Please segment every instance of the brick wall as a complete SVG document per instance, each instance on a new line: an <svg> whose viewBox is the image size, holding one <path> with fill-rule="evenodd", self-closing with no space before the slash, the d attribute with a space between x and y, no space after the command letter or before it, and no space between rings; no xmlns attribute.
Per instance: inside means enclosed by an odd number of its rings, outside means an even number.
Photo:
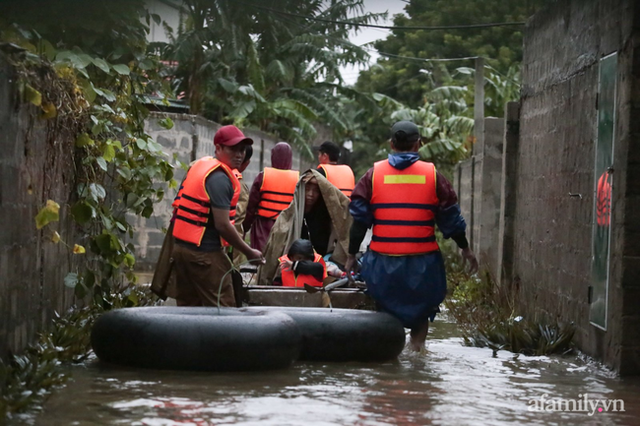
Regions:
<svg viewBox="0 0 640 426"><path fill-rule="evenodd" d="M623 296L621 282L623 267L623 254L630 254L625 225L636 219L637 211L626 211L626 182L631 169L627 169L631 95L630 84L633 47L634 2L630 0L567 0L556 3L534 17L526 26L524 42L523 86L515 202L513 280L520 283L522 308L530 313L576 323L576 342L584 351L603 360L609 365L624 373L640 372L637 356L638 333L623 340ZM588 289L591 283L591 250L595 179L594 172L595 144L597 136L597 118L598 62L600 58L613 52L618 52L618 63L613 193L613 215L611 244L608 326L606 332L589 324ZM636 349L636 361L621 357L622 346ZM637 292L635 300L625 302L637 305ZM582 195L572 197L568 193Z"/></svg>
<svg viewBox="0 0 640 426"><path fill-rule="evenodd" d="M67 208L72 200L73 187L75 178L73 161L74 135L67 135L56 126L57 120L41 120L39 107L20 103L16 85L16 74L0 52L0 134L2 149L0 156L0 222L4 225L0 231L0 357L4 358L10 352L18 352L34 339L36 334L52 320L55 311L61 313L74 302L73 292L64 286L63 280L67 273L77 268L83 256L72 256L64 245L51 243L52 229L58 232L65 241L87 244L78 239L74 225L67 215ZM37 213L45 204L48 198L60 203L60 222L52 224L42 230L37 230L34 219Z"/></svg>
<svg viewBox="0 0 640 426"><path fill-rule="evenodd" d="M616 166L614 181L619 186L614 194L614 230L613 239L615 243L616 257L615 273L617 290L621 300L615 308L620 311L622 322L620 356L620 374L640 374L640 293L640 74L640 6L636 3L633 10L624 9L629 15L626 19L633 19L633 34L628 46L625 46L622 62L631 73L624 73L625 81L619 91L619 122L617 129L619 135L616 141L618 148L615 153L614 162Z"/></svg>

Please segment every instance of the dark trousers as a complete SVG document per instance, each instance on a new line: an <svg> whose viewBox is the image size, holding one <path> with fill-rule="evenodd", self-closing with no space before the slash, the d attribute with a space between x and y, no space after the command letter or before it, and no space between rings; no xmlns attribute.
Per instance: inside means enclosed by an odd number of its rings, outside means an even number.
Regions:
<svg viewBox="0 0 640 426"><path fill-rule="evenodd" d="M177 306L218 306L218 295L220 291L220 306L235 307L236 303L233 289L231 272L226 273L233 267L228 257L223 251L205 252L196 251L180 244L174 244L173 256L177 282L176 289Z"/></svg>

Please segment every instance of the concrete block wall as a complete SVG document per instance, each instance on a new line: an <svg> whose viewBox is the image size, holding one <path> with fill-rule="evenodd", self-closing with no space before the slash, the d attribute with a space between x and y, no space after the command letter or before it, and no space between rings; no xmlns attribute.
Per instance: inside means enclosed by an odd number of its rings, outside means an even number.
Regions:
<svg viewBox="0 0 640 426"><path fill-rule="evenodd" d="M471 158L457 164L454 173L454 184L457 193L462 214L467 224L467 237L472 247L474 242L472 236L473 222L474 218L473 211L474 185L474 159Z"/></svg>
<svg viewBox="0 0 640 426"><path fill-rule="evenodd" d="M638 9L632 0L566 0L553 4L530 21L525 30L522 92L515 197L513 273L509 278L519 284L523 312L576 323L577 329L575 341L581 349L624 374L640 374L638 323L637 305L638 301L637 279L624 282L623 276L639 276L633 242L632 226L637 226L638 210L628 208L635 195L634 163L629 159L633 149L629 128L634 121L632 106L638 103L638 92L633 93L631 83L637 75L637 58L634 54L638 40ZM594 165L597 130L597 102L599 59L613 52L618 52L618 64L612 212L612 226L607 331L595 327L589 323L588 289L591 283L592 231L595 186Z"/></svg>
<svg viewBox="0 0 640 426"><path fill-rule="evenodd" d="M504 138L505 120L501 118L485 118L484 123L484 143L481 167L482 183L480 195L478 199L481 205L479 213L479 237L476 252L494 280L498 278L498 271L500 267L497 248L499 243L499 232L501 197L503 144Z"/></svg>
<svg viewBox="0 0 640 426"><path fill-rule="evenodd" d="M614 272L616 279L615 283L619 297L618 305L613 308L618 310L621 316L620 374L640 374L640 290L640 129L640 6L636 2L632 9L631 5L623 9L633 21L631 38L624 41L628 43L619 59L619 67L625 70L623 74L624 81L618 91L618 121L616 142L618 146L614 155L614 196L613 203L614 225L612 239L615 243L616 259ZM624 32L629 30L627 20Z"/></svg>
<svg viewBox="0 0 640 426"><path fill-rule="evenodd" d="M484 122L481 147L473 147L476 153L470 158L458 164L454 172L454 186L457 192L462 213L467 225L467 237L481 264L482 268L486 270L496 279L500 265L498 254L501 196L502 172L502 161L504 133L504 119L494 118L485 118Z"/></svg>
<svg viewBox="0 0 640 426"><path fill-rule="evenodd" d="M471 200L472 212L470 216L472 221L468 224L467 233L471 238L470 244L472 249L475 253L479 253L481 245L482 213L483 201L481 197L483 190L483 155L481 150L479 153L474 155L470 159L472 163L472 173L473 185L472 183L473 193Z"/></svg>
<svg viewBox="0 0 640 426"><path fill-rule="evenodd" d="M514 241L515 211L515 197L518 180L518 162L520 107L520 102L509 102L505 107L505 116L506 126L503 144L500 192L500 213L498 235L497 257L498 261L496 282L502 285L511 284L513 275Z"/></svg>
<svg viewBox="0 0 640 426"><path fill-rule="evenodd" d="M72 255L66 246L51 242L52 231L57 231L65 242L88 245L82 240L68 214L69 205L73 202L75 180L73 159L75 135L69 134L57 126L57 119L40 120L41 109L30 104L21 104L17 89L17 75L0 52L0 139L3 150L0 155L0 222L4 225L0 230L0 356L4 358L10 353L18 353L34 340L37 333L50 324L55 312L62 313L74 302L73 292L64 286L64 278L68 272L79 269L84 256ZM54 223L40 230L36 229L34 218L49 198L60 204L60 222Z"/></svg>
<svg viewBox="0 0 640 426"><path fill-rule="evenodd" d="M187 164L195 159L208 155L215 156L215 148L213 142L214 135L221 125L198 116L170 113L152 113L146 123L146 131L161 145L171 162L175 153L178 159ZM171 204L177 192L177 188L173 189L166 188L165 198L154 206L154 214L149 218L129 216L129 220L135 227L133 242L136 248L136 269L141 272L153 270L157 261L172 212ZM271 165L271 150L278 141L275 137L254 129L242 129L245 135L252 138L254 142L253 147L254 151L250 165L243 173L243 178L250 188L258 173L264 168ZM303 156L294 147L293 162L293 169L304 170L311 167L313 163ZM158 120L169 117L174 123L174 128L167 130L159 125ZM184 178L185 171L177 167L174 178L179 182Z"/></svg>

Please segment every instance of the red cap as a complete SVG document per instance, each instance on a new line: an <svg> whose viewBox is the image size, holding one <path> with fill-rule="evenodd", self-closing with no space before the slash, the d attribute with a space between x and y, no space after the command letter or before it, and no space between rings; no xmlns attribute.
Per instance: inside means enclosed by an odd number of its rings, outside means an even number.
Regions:
<svg viewBox="0 0 640 426"><path fill-rule="evenodd" d="M220 128L216 133L214 137L214 144L217 145L234 146L241 142L245 141L249 144L253 144L253 140L250 138L245 136L240 129L233 125L227 125Z"/></svg>

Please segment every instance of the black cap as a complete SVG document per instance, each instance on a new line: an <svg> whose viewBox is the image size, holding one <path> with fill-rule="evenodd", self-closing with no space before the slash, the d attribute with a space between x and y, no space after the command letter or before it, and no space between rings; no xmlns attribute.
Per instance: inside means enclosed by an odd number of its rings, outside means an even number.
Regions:
<svg viewBox="0 0 640 426"><path fill-rule="evenodd" d="M414 123L409 121L399 121L394 124L391 129L391 139L394 140L401 139L414 142L420 138L420 134L418 126Z"/></svg>
<svg viewBox="0 0 640 426"><path fill-rule="evenodd" d="M330 158L335 158L337 162L337 160L340 156L341 151L339 146L335 143L330 141L325 141L318 147L318 151L324 153L328 154Z"/></svg>

